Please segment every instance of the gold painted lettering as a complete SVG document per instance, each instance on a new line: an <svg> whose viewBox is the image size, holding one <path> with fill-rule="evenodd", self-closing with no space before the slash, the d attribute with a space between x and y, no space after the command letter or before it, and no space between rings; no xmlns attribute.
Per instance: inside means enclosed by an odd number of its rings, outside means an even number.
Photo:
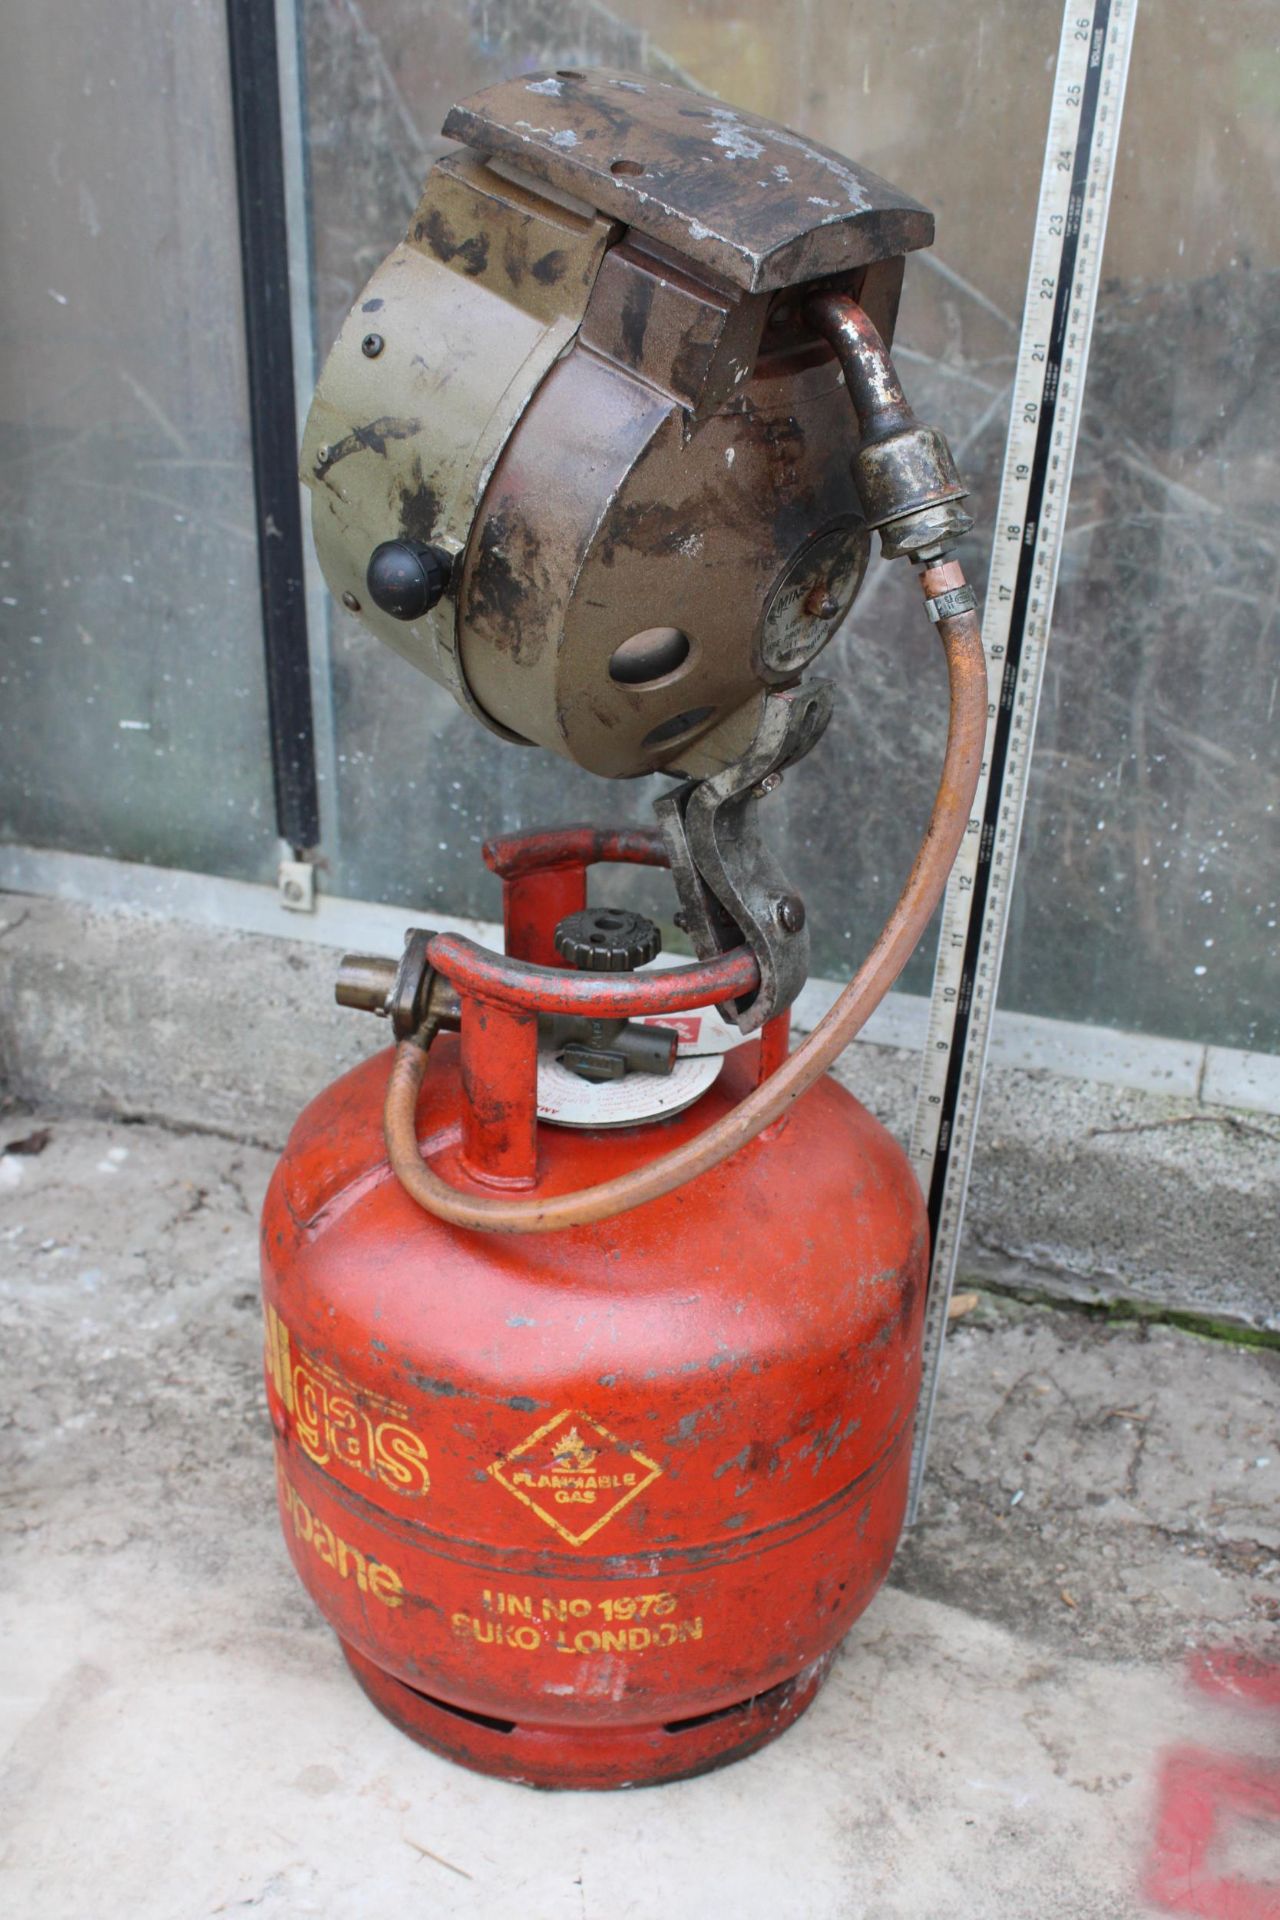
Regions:
<svg viewBox="0 0 1280 1920"><path fill-rule="evenodd" d="M389 1420L379 1423L374 1438L377 1462L382 1479L407 1492L424 1495L429 1489L428 1451L421 1439L407 1427Z"/></svg>
<svg viewBox="0 0 1280 1920"><path fill-rule="evenodd" d="M272 1306L266 1305L264 1315L266 1368L278 1396L283 1402L288 1412L293 1410L292 1380L288 1330Z"/></svg>
<svg viewBox="0 0 1280 1920"><path fill-rule="evenodd" d="M324 1442L326 1394L323 1384L308 1373L301 1361L294 1364L293 1377L296 1427L300 1443L311 1458L319 1465L326 1464L330 1456Z"/></svg>
<svg viewBox="0 0 1280 1920"><path fill-rule="evenodd" d="M429 1492L428 1449L419 1435L391 1414L407 1411L375 1392L351 1385L331 1366L294 1349L287 1326L273 1308L267 1307L265 1315L264 1364L275 1392L293 1416L298 1442L309 1458L322 1467L334 1463L384 1483L395 1490L415 1497Z"/></svg>
<svg viewBox="0 0 1280 1920"><path fill-rule="evenodd" d="M366 1418L345 1395L330 1395L327 1404L327 1440L330 1447L340 1460L361 1470L368 1471L367 1463L372 1450L372 1437Z"/></svg>
<svg viewBox="0 0 1280 1920"><path fill-rule="evenodd" d="M313 1513L297 1492L277 1462L277 1476L283 1503L298 1540L310 1546L321 1564L333 1570L341 1581L353 1576L358 1589L369 1592L383 1604L392 1608L402 1606L404 1589L400 1573L385 1563L366 1559L364 1554L337 1535L329 1525Z"/></svg>
<svg viewBox="0 0 1280 1920"><path fill-rule="evenodd" d="M368 1590L365 1556L342 1540L337 1539L337 1570L344 1579L347 1575L349 1558L354 1568L357 1586L363 1591Z"/></svg>
<svg viewBox="0 0 1280 1920"><path fill-rule="evenodd" d="M386 1563L370 1562L368 1572L368 1591L388 1607L396 1608L402 1605L403 1595L403 1584L397 1572Z"/></svg>
<svg viewBox="0 0 1280 1920"><path fill-rule="evenodd" d="M313 1520L310 1510L294 1492L292 1496L292 1516L296 1536L307 1543L311 1542L313 1535Z"/></svg>

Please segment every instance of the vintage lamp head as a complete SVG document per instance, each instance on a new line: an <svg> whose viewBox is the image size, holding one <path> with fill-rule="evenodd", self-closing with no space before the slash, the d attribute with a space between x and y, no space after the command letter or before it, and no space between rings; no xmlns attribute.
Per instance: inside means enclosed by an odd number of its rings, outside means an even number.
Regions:
<svg viewBox="0 0 1280 1920"><path fill-rule="evenodd" d="M788 130L648 77L601 70L522 77L491 87L451 112L443 130L464 144L432 170L408 233L365 286L327 362L308 420L302 458L318 552L329 587L377 634L499 735L551 749L602 776L628 777L665 769L706 780L757 755L770 692L794 688L846 615L863 577L872 527L910 520L918 535L911 552L966 523L946 447L910 416L883 352L895 320L906 252L931 242L932 216L876 176ZM814 300L852 295L893 385L845 392L849 361ZM790 760L814 744L830 708L816 693L791 725Z"/></svg>

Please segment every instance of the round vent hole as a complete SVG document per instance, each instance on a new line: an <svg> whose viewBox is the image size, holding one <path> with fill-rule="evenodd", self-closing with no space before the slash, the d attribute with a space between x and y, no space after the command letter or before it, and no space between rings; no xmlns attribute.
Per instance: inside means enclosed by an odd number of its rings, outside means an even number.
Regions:
<svg viewBox="0 0 1280 1920"><path fill-rule="evenodd" d="M684 663L690 652L690 643L683 631L670 627L656 627L635 633L617 647L612 655L609 666L610 677L617 683L630 686L642 686L667 676Z"/></svg>

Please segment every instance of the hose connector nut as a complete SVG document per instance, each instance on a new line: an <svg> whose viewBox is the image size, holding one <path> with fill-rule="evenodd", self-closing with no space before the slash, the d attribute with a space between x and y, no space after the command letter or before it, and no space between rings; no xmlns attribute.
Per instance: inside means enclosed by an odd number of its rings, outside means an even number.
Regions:
<svg viewBox="0 0 1280 1920"><path fill-rule="evenodd" d="M951 544L972 525L972 519L958 507L966 495L945 437L937 430L914 421L889 432L884 438L863 441L852 461L854 483L868 526L880 530L882 551L886 558L901 557L941 543Z"/></svg>

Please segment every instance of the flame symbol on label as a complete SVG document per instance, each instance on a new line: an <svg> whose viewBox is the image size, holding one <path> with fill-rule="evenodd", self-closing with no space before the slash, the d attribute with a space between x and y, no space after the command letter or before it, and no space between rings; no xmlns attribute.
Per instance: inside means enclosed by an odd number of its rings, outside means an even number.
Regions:
<svg viewBox="0 0 1280 1920"><path fill-rule="evenodd" d="M596 1458L599 1450L587 1445L574 1425L557 1445L553 1454L553 1468L569 1472L585 1472Z"/></svg>

